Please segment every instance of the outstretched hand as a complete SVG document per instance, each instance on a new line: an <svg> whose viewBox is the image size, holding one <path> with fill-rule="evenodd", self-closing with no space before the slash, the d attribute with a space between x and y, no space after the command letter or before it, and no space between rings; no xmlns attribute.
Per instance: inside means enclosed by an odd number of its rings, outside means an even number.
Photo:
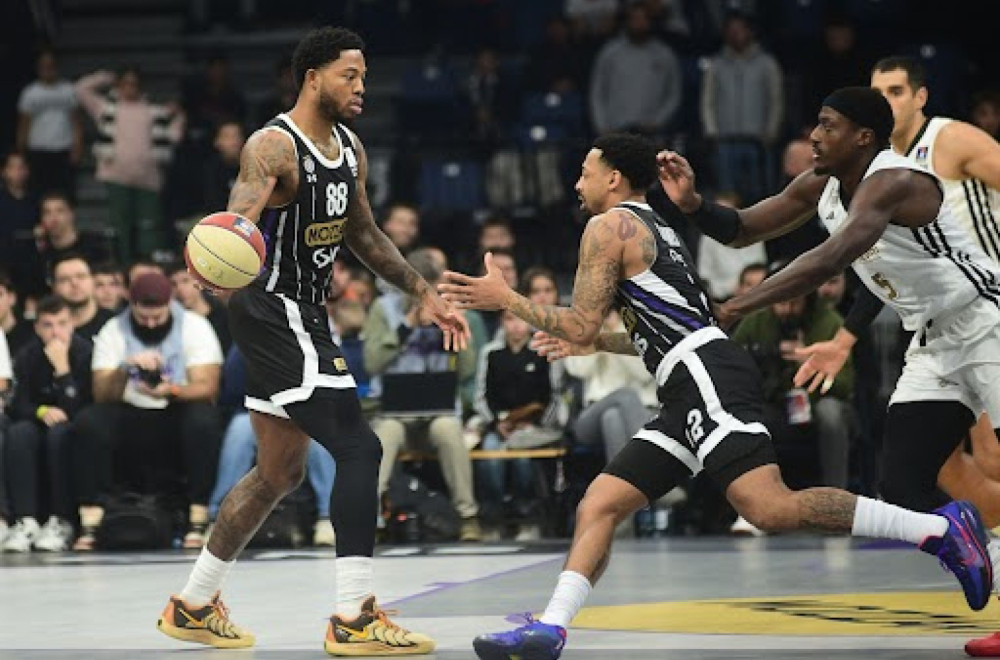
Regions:
<svg viewBox="0 0 1000 660"><path fill-rule="evenodd" d="M804 360L795 375L793 380L796 387L802 387L809 381L808 391L812 394L818 387L821 394L826 394L834 384L836 376L842 369L850 355L850 349L846 348L836 341L831 340L815 343L795 350L795 357Z"/></svg>
<svg viewBox="0 0 1000 660"><path fill-rule="evenodd" d="M461 351L467 348L470 335L470 331L467 320L461 312L431 289L429 289L422 300L423 310L429 315L432 322L443 331L444 339L444 346L445 350Z"/></svg>
<svg viewBox="0 0 1000 660"><path fill-rule="evenodd" d="M702 204L695 188L695 174L689 162L681 155L673 151L663 150L658 153L656 157L658 177L663 189L670 198L683 212L688 213L695 211Z"/></svg>
<svg viewBox="0 0 1000 660"><path fill-rule="evenodd" d="M494 264L492 254L488 251L484 257L486 275L479 277L473 277L452 271L445 271L442 277L442 283L437 286L444 299L460 309L474 309L490 311L504 309L512 292L499 268Z"/></svg>
<svg viewBox="0 0 1000 660"><path fill-rule="evenodd" d="M536 331L530 343L531 348L551 362L568 357L588 355L595 353L597 348L592 344L584 345L575 344L542 331Z"/></svg>

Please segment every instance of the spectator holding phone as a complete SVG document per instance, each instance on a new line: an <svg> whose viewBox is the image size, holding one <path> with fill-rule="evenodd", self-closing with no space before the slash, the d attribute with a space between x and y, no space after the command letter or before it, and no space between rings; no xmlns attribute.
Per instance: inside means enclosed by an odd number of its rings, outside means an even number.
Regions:
<svg viewBox="0 0 1000 660"><path fill-rule="evenodd" d="M81 414L78 424L81 440L76 462L83 531L75 547L83 551L94 546L94 534L104 514L100 502L117 485L136 492L172 493L177 482L182 482L189 507L189 524L184 547L201 548L208 521L208 501L214 482L221 439L221 422L215 400L218 395L223 357L218 339L207 319L173 302L171 281L162 273L146 273L134 279L129 288L130 307L108 322L96 337L92 365L95 406ZM113 474L112 466L125 468L121 474Z"/></svg>

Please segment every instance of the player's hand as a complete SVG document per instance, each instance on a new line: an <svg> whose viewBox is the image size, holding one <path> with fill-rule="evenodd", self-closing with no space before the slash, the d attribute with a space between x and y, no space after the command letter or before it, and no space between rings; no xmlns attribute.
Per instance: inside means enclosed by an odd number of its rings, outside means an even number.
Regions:
<svg viewBox="0 0 1000 660"><path fill-rule="evenodd" d="M717 303L713 304L713 311L720 327L724 330L728 331L742 316L727 302L725 303Z"/></svg>
<svg viewBox="0 0 1000 660"><path fill-rule="evenodd" d="M421 300L420 305L421 314L428 314L431 321L442 330L444 337L444 349L450 351L461 351L466 349L471 334L468 323L463 314L448 301L440 296L432 289L428 288Z"/></svg>
<svg viewBox="0 0 1000 660"><path fill-rule="evenodd" d="M591 355L598 352L594 344L583 345L575 344L542 331L536 331L530 343L530 347L550 362L573 356Z"/></svg>
<svg viewBox="0 0 1000 660"><path fill-rule="evenodd" d="M223 303L228 304L229 300L235 292L235 290L224 290L213 287L205 283L188 267L188 273L191 274L194 279L194 284L198 289L207 293L218 299Z"/></svg>
<svg viewBox="0 0 1000 660"><path fill-rule="evenodd" d="M821 394L826 394L834 384L836 376L842 369L850 355L850 348L834 340L815 343L798 349L794 352L798 358L804 360L795 375L793 381L796 387L802 387L808 382L808 391L812 394L818 387Z"/></svg>
<svg viewBox="0 0 1000 660"><path fill-rule="evenodd" d="M503 309L506 305L511 289L507 284L500 269L494 265L491 252L487 252L484 257L486 275L477 278L451 271L446 271L438 288L445 300L454 303L459 309L474 309L491 311Z"/></svg>
<svg viewBox="0 0 1000 660"><path fill-rule="evenodd" d="M695 174L692 167L684 157L673 151L663 150L658 153L656 158L658 178L667 195L684 213L690 213L698 209L701 204L701 199L695 188Z"/></svg>

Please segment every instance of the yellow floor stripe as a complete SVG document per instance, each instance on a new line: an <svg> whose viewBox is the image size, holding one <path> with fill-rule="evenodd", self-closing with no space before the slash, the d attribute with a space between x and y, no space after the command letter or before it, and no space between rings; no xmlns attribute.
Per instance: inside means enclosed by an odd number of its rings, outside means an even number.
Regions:
<svg viewBox="0 0 1000 660"><path fill-rule="evenodd" d="M988 634L1000 630L1000 604L994 601L979 613L971 611L960 593L942 592L887 592L883 593L809 595L770 598L726 599L652 603L584 608L573 621L572 627L579 628L701 634L787 635L957 635L970 636Z"/></svg>

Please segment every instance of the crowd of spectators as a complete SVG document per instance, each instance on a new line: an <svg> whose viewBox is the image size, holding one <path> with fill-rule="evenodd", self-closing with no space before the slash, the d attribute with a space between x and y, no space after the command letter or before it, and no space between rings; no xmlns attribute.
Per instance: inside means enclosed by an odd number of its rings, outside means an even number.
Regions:
<svg viewBox="0 0 1000 660"><path fill-rule="evenodd" d="M231 74L228 58L215 52L182 86L176 102L154 102L145 94L143 73L134 67L94 72L73 81L61 77L55 50L38 51L36 77L17 98L19 122L0 169L0 548L8 551L94 549L106 508L123 492L155 493L179 513L178 540L187 549L202 546L224 494L254 465L255 441L242 400L244 367L228 331L225 304L198 289L177 256L186 222L225 207L247 133L295 103L288 58L276 61L272 89L253 103ZM589 0L528 3L440 2L423 14L400 2L371 14L372 2L349 2L325 18L357 27L371 44L373 77L379 55L410 57L394 103L396 139L388 145L392 170L378 215L381 227L414 267L433 283L447 267L480 273L487 250L510 284L538 303L566 302L580 223L572 188L580 155L594 135L611 130L637 131L688 154L718 202L740 207L760 199L811 166L811 146L804 132L824 95L837 86L866 83L873 56L865 36L886 21L881 3L848 3L849 11L828 15L814 2L765 3ZM506 534L529 541L543 530L537 467L528 460L471 460L469 450L569 446L569 456L611 457L648 418L656 407L655 384L635 358L597 354L549 364L529 348L530 326L509 314L469 312L472 345L456 355L442 351L440 334L420 306L343 254L337 259L328 305L330 322L385 452L378 480L389 521L391 483L403 469L395 460L406 448L436 453L442 484L460 521L456 536L470 542ZM789 484L823 484L872 493L876 478L867 467L878 450L877 423L859 423L858 399L870 399L883 355L901 350L898 339L859 342L854 361L822 397L793 387L798 347L833 337L858 283L844 274L809 296L764 310L742 321L733 336L752 353L764 376L770 426ZM788 237L736 252L682 226L707 289L716 301L746 290L824 236L813 222ZM918 49L936 80L949 79L960 93L931 97L936 110L970 120L1000 138L1000 91L967 87L969 64ZM314 544L333 545L329 498L337 466L315 442L308 466ZM387 383L422 374L453 389L450 405L416 401L402 412L381 399ZM78 180L87 168L105 190L101 221L77 224ZM729 510L714 514L692 495L685 532L727 530L735 517ZM917 47L898 31L878 45L901 53ZM443 30L442 11L468 28L461 34ZM252 28L264 19L247 14L229 28ZM214 20L205 2L192 30Z"/></svg>

